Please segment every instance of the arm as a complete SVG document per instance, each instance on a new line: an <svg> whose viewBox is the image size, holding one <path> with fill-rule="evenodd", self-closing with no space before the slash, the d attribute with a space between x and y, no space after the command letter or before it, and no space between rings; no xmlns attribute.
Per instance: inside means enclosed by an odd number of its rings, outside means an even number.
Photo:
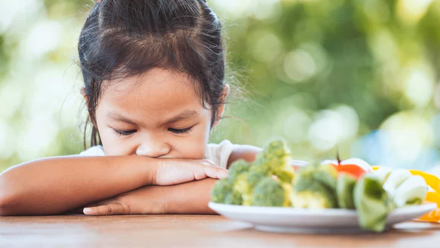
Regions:
<svg viewBox="0 0 440 248"><path fill-rule="evenodd" d="M196 180L200 180L207 177L220 178L226 177L227 171L223 169L214 167L208 160L155 159L141 156L106 156L104 157L58 157L39 160L12 167L0 175L0 215L23 215L56 214L103 199L147 185L171 185Z"/></svg>
<svg viewBox="0 0 440 248"><path fill-rule="evenodd" d="M154 160L136 156L129 156L125 157L58 157L39 160L22 164L11 168L0 174L0 215L23 215L46 214L57 214L72 208L105 198L146 185L153 180L154 171L157 166Z"/></svg>
<svg viewBox="0 0 440 248"><path fill-rule="evenodd" d="M216 213L207 206L210 199L210 192L217 179L205 179L205 180L190 182L182 184L169 186L147 186L128 192L119 195L103 201L92 204L87 207L91 211L83 210L87 215L104 215L127 214L214 214Z"/></svg>
<svg viewBox="0 0 440 248"><path fill-rule="evenodd" d="M89 205L90 211L85 214L96 215L123 214L151 214L174 213L199 214L215 214L208 206L210 199L210 193L213 186L217 180L211 179L207 179L202 181L192 182L170 186L149 186L145 187L113 197L112 198ZM256 156L262 149L253 146L245 145L236 145L228 160L228 166L235 161L241 159L251 162L255 160Z"/></svg>
<svg viewBox="0 0 440 248"><path fill-rule="evenodd" d="M241 159L243 159L248 162L253 162L256 158L257 154L262 151L262 149L254 146L246 145L234 145L234 148L232 152L229 157L228 162L227 168L235 161Z"/></svg>
<svg viewBox="0 0 440 248"><path fill-rule="evenodd" d="M215 179L207 179L201 181L185 183L186 184L164 187L164 194L169 193L169 198L167 197L163 208L166 213L170 213L203 214L217 214L207 206L211 198L211 192L212 188L217 180Z"/></svg>

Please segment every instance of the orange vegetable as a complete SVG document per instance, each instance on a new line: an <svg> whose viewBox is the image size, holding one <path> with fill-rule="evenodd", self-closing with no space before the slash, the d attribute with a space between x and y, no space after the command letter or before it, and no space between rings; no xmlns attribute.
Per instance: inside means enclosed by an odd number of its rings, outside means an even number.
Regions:
<svg viewBox="0 0 440 248"><path fill-rule="evenodd" d="M425 201L430 202L437 203L437 209L435 209L432 211L422 216L417 219L420 220L430 222L439 222L440 220L440 193L434 192L427 192L427 195Z"/></svg>
<svg viewBox="0 0 440 248"><path fill-rule="evenodd" d="M356 179L358 179L366 172L364 169L357 165L353 164L348 164L338 165L332 164L338 172L339 173L344 172L352 175L356 177Z"/></svg>

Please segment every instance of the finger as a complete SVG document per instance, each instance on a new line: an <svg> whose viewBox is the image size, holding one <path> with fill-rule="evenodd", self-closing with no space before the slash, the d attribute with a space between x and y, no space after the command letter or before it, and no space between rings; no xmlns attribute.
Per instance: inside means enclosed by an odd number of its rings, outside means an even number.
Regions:
<svg viewBox="0 0 440 248"><path fill-rule="evenodd" d="M118 202L118 201L116 197L112 197L107 199L94 202L91 203L85 206L84 207L84 208L93 207L104 205L109 205L107 204Z"/></svg>
<svg viewBox="0 0 440 248"><path fill-rule="evenodd" d="M228 170L222 168L216 167L204 167L204 171L205 177L216 178L221 179L226 178L228 174Z"/></svg>
<svg viewBox="0 0 440 248"><path fill-rule="evenodd" d="M202 164L206 166L217 167L218 167L212 160L206 159L202 161Z"/></svg>
<svg viewBox="0 0 440 248"><path fill-rule="evenodd" d="M112 203L108 204L94 207L90 207L84 208L83 213L87 215L109 215L126 214L129 212L128 210L123 204L119 203Z"/></svg>

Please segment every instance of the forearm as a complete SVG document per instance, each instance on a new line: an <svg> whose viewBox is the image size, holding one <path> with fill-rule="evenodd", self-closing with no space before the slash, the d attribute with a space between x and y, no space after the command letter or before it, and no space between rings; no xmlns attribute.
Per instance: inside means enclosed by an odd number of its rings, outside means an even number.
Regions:
<svg viewBox="0 0 440 248"><path fill-rule="evenodd" d="M144 186L152 179L147 175L155 169L154 161L145 157L135 156L123 156L118 157L58 157L38 160L16 166L0 174L0 215L23 215L56 214L99 200L108 198L112 196Z"/></svg>
<svg viewBox="0 0 440 248"><path fill-rule="evenodd" d="M163 189L163 194L167 196L164 199L164 212L171 214L177 213L182 214L214 214L216 213L207 206L209 202L211 197L211 190L217 180L215 179L204 179L206 180L191 182L183 184L165 187Z"/></svg>
<svg viewBox="0 0 440 248"><path fill-rule="evenodd" d="M101 208L95 210L93 214L97 215L118 214L171 214L175 213L188 214L214 214L214 212L208 208L208 203L210 200L210 193L213 186L217 179L205 179L200 181L196 181L170 186L147 186L128 192L123 193L117 196L90 205L87 207L102 206ZM117 208L116 212L110 213L108 206L113 203L117 203L122 204L123 210Z"/></svg>

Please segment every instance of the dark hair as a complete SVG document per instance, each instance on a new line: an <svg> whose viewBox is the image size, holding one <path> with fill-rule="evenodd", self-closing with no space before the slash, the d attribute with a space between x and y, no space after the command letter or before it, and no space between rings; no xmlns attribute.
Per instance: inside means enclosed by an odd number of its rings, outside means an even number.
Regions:
<svg viewBox="0 0 440 248"><path fill-rule="evenodd" d="M211 126L216 118L218 105L223 103L221 97L224 86L225 63L221 32L221 25L217 17L204 0L103 0L94 5L81 31L78 47L79 56L85 87L84 92L87 96L88 117L84 129L84 146L86 146L86 136L88 123L92 123L90 146L94 146L102 143L96 125L95 112L103 85L106 80L118 78L124 78L141 74L155 67L163 68L185 73L196 82L195 89L200 96L204 108L208 103L212 108L213 112Z"/></svg>

